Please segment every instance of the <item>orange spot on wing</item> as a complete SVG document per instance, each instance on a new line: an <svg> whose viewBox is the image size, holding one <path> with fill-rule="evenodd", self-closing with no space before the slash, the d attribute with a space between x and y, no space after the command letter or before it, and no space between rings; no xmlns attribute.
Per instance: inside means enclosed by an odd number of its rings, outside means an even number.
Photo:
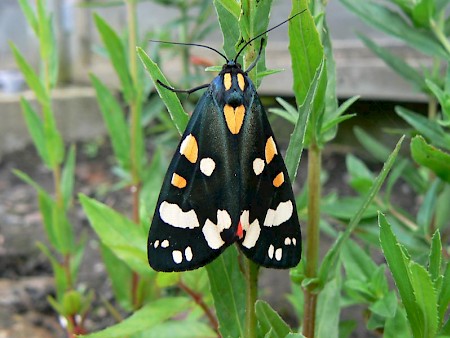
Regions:
<svg viewBox="0 0 450 338"><path fill-rule="evenodd" d="M198 146L197 142L195 138L192 134L189 134L182 142L180 148L180 153L186 157L191 163L195 163L197 161L198 155Z"/></svg>
<svg viewBox="0 0 450 338"><path fill-rule="evenodd" d="M224 107L224 112L225 118L228 128L232 134L237 134L239 133L242 126L245 114L245 106L241 105L235 108L227 104Z"/></svg>
<svg viewBox="0 0 450 338"><path fill-rule="evenodd" d="M172 177L171 184L180 189L186 187L187 182L186 179L176 173L174 173Z"/></svg>
<svg viewBox="0 0 450 338"><path fill-rule="evenodd" d="M283 172L281 172L274 178L273 183L273 185L278 188L279 187L284 183L284 176Z"/></svg>
<svg viewBox="0 0 450 338"><path fill-rule="evenodd" d="M223 77L223 82L225 89L225 90L229 90L231 88L232 84L232 78L230 73L225 73Z"/></svg>
<svg viewBox="0 0 450 338"><path fill-rule="evenodd" d="M273 138L272 136L267 139L265 149L265 155L266 163L269 164L273 159L276 154L278 154L278 152Z"/></svg>

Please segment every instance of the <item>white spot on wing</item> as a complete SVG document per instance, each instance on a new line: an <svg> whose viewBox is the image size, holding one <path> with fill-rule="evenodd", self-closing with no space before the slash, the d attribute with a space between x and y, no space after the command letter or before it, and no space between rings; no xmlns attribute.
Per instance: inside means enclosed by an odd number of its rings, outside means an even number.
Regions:
<svg viewBox="0 0 450 338"><path fill-rule="evenodd" d="M159 240L156 240L154 243L154 248L157 248L159 245Z"/></svg>
<svg viewBox="0 0 450 338"><path fill-rule="evenodd" d="M275 259L278 261L280 261L282 257L282 248L278 248L275 252Z"/></svg>
<svg viewBox="0 0 450 338"><path fill-rule="evenodd" d="M166 238L166 240L162 241L161 246L163 248L167 248L169 246L169 242Z"/></svg>
<svg viewBox="0 0 450 338"><path fill-rule="evenodd" d="M293 204L289 199L288 201L279 203L279 204L276 209L277 210L269 209L267 212L264 222L264 226L272 227L273 226L278 226L286 221L290 219L293 213Z"/></svg>
<svg viewBox="0 0 450 338"><path fill-rule="evenodd" d="M182 252L178 250L174 250L172 253L172 256L175 263L179 264L181 263L183 258L182 256Z"/></svg>
<svg viewBox="0 0 450 338"><path fill-rule="evenodd" d="M249 210L244 210L241 215L240 218L240 222L243 230L247 231L249 224Z"/></svg>
<svg viewBox="0 0 450 338"><path fill-rule="evenodd" d="M286 245L290 245L291 243L291 239L288 237L286 237L284 243Z"/></svg>
<svg viewBox="0 0 450 338"><path fill-rule="evenodd" d="M242 243L243 246L249 249L255 246L256 243L259 237L261 230L258 219L254 219L256 220L248 226L246 232L244 241Z"/></svg>
<svg viewBox="0 0 450 338"><path fill-rule="evenodd" d="M296 244L296 239L294 238L292 238L292 242L295 247Z"/></svg>
<svg viewBox="0 0 450 338"><path fill-rule="evenodd" d="M260 158L256 158L253 162L253 170L256 175L260 175L264 169L265 165L265 164L264 160Z"/></svg>
<svg viewBox="0 0 450 338"><path fill-rule="evenodd" d="M192 250L190 246L188 246L187 248L186 246L185 252L185 256L187 261L191 261L193 257L193 255Z"/></svg>
<svg viewBox="0 0 450 338"><path fill-rule="evenodd" d="M218 210L217 213L217 226L219 231L221 232L225 229L229 229L231 225L232 224L230 215L229 214L226 210Z"/></svg>
<svg viewBox="0 0 450 338"><path fill-rule="evenodd" d="M215 169L215 165L216 165L213 159L209 158L203 158L200 162L200 169L203 174L207 176L211 176L211 175Z"/></svg>
<svg viewBox="0 0 450 338"><path fill-rule="evenodd" d="M159 210L160 216L163 221L168 224L178 228L186 228L193 229L200 226L198 221L197 216L194 210L190 210L184 213L181 208L176 204L174 204L164 201L160 204Z"/></svg>
<svg viewBox="0 0 450 338"><path fill-rule="evenodd" d="M274 252L274 246L272 244L269 246L268 252L268 256L271 260L273 258Z"/></svg>
<svg viewBox="0 0 450 338"><path fill-rule="evenodd" d="M202 231L206 241L207 241L208 246L213 249L219 249L225 242L222 240L218 227L208 219L207 219L204 226L203 225Z"/></svg>

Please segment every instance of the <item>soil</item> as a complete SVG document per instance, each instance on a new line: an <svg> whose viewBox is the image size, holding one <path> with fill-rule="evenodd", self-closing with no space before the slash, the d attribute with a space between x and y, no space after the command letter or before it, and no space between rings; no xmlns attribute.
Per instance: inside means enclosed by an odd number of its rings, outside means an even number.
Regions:
<svg viewBox="0 0 450 338"><path fill-rule="evenodd" d="M42 221L37 204L36 191L12 173L13 169L21 170L49 191L52 191L52 181L50 173L42 164L32 146L26 149L6 156L0 161L0 338L19 337L65 337L65 333L47 299L48 295L54 295L54 291L51 266L47 259L36 247L37 242L49 243L43 231ZM76 191L95 197L118 210L129 210L131 203L125 191L111 192L110 190L116 179L111 172L112 163L111 152L108 146L102 145L95 157L88 157L81 144L77 150ZM113 297L104 267L101 263L97 249L98 245L97 238L91 229L79 205L76 203L71 217L77 233L86 232L89 238L79 282L91 289L103 298L112 301ZM280 291L289 289L288 272L273 273L267 270L263 272L260 284L263 288L263 296L293 324L295 321L292 309ZM347 195L352 193L346 181L344 157L337 153L324 155L324 169L331 174L325 188L325 194L331 190L338 191L340 195ZM95 309L87 322L87 327L92 330L96 330L112 323L105 309L98 300L94 304ZM298 181L305 182L307 169L303 168ZM362 309L357 309L357 313L348 316L361 318ZM404 196L399 198L405 203L411 205L411 201L405 201ZM370 337L367 332L362 335L353 336ZM307 163L305 154L302 165ZM381 168L375 164L376 169ZM401 193L402 189L396 189Z"/></svg>

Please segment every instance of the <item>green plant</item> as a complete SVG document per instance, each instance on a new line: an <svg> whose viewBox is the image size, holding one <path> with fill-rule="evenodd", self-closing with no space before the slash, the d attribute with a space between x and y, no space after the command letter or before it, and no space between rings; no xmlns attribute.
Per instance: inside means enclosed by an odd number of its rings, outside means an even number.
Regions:
<svg viewBox="0 0 450 338"><path fill-rule="evenodd" d="M368 24L400 40L418 52L429 56L432 61L430 68L423 64L419 70L409 65L406 61L380 46L363 34L358 34L365 45L397 73L410 83L413 88L425 94L428 99L428 118L402 107L396 107L396 113L411 126L412 130L407 131L411 135L410 148L412 159L403 155L394 168L385 193L376 199L376 203L387 215L379 217L381 245L398 289L402 303L386 322L378 322L376 326L388 336L394 336L394 320L400 326L405 336L424 337L445 336L449 334L449 322L444 315L448 311L449 299L445 285L449 284L448 269L448 249L445 245L448 234L450 214L448 207L450 192L450 185L448 161L450 156L449 112L447 98L449 94L449 66L450 56L447 1L422 1L412 2L393 0L382 3L341 0L343 4ZM416 214L402 209L390 199L395 185L400 179L406 182L415 194L421 197L422 202ZM385 146L357 127L355 134L363 146L378 160L384 160L388 152ZM403 245L398 249L397 237ZM368 235L364 241L373 242Z"/></svg>
<svg viewBox="0 0 450 338"><path fill-rule="evenodd" d="M77 287L77 277L87 237L83 236L77 240L68 216L69 211L72 206L74 182L75 154L75 146L71 146L67 153L62 137L56 125L51 95L56 83L58 67L58 55L53 28L51 14L46 12L45 1L41 0L37 1L35 11L27 0L20 0L19 3L28 22L40 43L40 58L42 62L41 76L38 75L12 42L11 47L17 64L24 76L28 85L33 91L41 111L40 116L27 99L21 98L21 106L28 129L41 160L52 173L54 185L53 196L24 173L19 171L15 171L16 175L35 188L38 196L39 207L42 217L49 244L37 243L38 247L48 258L51 262L55 279L56 298L49 296L49 302L58 314L67 322L66 327L67 333L71 338L74 334L85 333L84 320L93 298L93 293L85 291Z"/></svg>

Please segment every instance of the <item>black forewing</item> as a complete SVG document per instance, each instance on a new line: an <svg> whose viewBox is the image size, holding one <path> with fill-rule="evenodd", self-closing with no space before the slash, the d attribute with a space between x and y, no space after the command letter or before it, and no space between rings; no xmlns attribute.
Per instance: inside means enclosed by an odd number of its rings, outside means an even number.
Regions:
<svg viewBox="0 0 450 338"><path fill-rule="evenodd" d="M257 226L253 223L256 218L259 222L260 232L256 244L250 248L243 246L243 239L239 241L240 247L246 256L258 264L272 268L289 268L297 265L301 257L301 232L293 193L286 167L277 144L278 154L267 164L265 160L265 150L267 139L272 137L276 145L275 138L264 109L256 92L251 84L254 93L249 114L243 126L240 142L241 156L240 160L242 169L241 186L245 187L242 191L242 211L249 210L249 223ZM280 225L268 227L264 225L265 218L269 209L276 210L280 203L291 201L293 206L291 217ZM256 175L253 169L253 162L257 158L264 159L265 165L261 174ZM278 188L274 186L273 181L281 171L284 177L284 183ZM276 252L277 248L281 252L281 256Z"/></svg>
<svg viewBox="0 0 450 338"><path fill-rule="evenodd" d="M221 252L235 240L236 226L238 222L240 212L239 203L239 179L237 139L230 136L224 121L223 115L213 97L221 84L220 81L213 82L198 102L179 144L166 174L150 229L148 241L148 259L152 268L159 271L181 271L194 269L204 265L216 258ZM159 211L160 206L164 201L178 206L185 212L192 210L196 213L200 227L192 228L177 228L162 221ZM232 219L232 226L222 232L221 236L225 244L216 250L209 247L202 230L207 219L217 224L217 210L226 210ZM185 156L180 155L180 144L190 133L196 138L198 147L198 158L195 164L188 161ZM215 163L215 170L209 178L200 171L200 162L202 158L212 158ZM187 183L186 187L181 189L173 186L171 182L174 172L186 179ZM174 262L173 251L180 251L183 257L180 263ZM185 254L187 247L191 249L192 255L190 262ZM165 239L169 242L168 246L162 248L161 244ZM156 240L160 244L155 248Z"/></svg>

